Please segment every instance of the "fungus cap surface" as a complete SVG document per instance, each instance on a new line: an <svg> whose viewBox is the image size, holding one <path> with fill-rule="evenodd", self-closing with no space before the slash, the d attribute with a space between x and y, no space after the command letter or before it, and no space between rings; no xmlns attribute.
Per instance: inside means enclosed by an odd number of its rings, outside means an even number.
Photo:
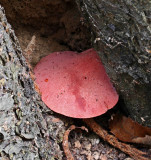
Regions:
<svg viewBox="0 0 151 160"><path fill-rule="evenodd" d="M109 109L110 109L116 104L118 100L118 96L108 77L99 57L97 53L94 49L90 49L81 53L69 51L60 52L56 52L52 53L45 57L41 59L34 69L34 71L36 78L36 82L42 94L42 99L45 104L52 110L56 112L70 117L77 118L89 118L98 116L104 113Z"/></svg>

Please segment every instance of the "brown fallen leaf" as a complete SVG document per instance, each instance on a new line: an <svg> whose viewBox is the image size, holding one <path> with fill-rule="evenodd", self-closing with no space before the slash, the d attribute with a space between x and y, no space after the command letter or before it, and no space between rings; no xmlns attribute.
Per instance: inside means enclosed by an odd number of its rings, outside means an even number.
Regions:
<svg viewBox="0 0 151 160"><path fill-rule="evenodd" d="M101 160L107 160L107 159L106 155L101 154L100 159Z"/></svg>
<svg viewBox="0 0 151 160"><path fill-rule="evenodd" d="M78 141L76 141L75 144L75 148L79 148L77 149L81 148L81 143Z"/></svg>
<svg viewBox="0 0 151 160"><path fill-rule="evenodd" d="M145 127L139 124L131 119L126 117L121 114L117 113L119 114L114 115L112 119L109 123L109 127L111 131L118 139L124 142L140 143L141 144L151 145L151 128Z"/></svg>
<svg viewBox="0 0 151 160"><path fill-rule="evenodd" d="M104 141L106 141L113 146L119 149L130 156L136 160L151 160L151 158L150 154L143 152L139 150L128 144L120 142L118 140L116 137L110 134L98 124L93 120L95 119L90 118L88 119L83 119L83 120L93 131L95 133L101 137Z"/></svg>
<svg viewBox="0 0 151 160"><path fill-rule="evenodd" d="M132 142L142 144L150 145L151 147L151 136L146 135L145 137L140 137L132 139Z"/></svg>

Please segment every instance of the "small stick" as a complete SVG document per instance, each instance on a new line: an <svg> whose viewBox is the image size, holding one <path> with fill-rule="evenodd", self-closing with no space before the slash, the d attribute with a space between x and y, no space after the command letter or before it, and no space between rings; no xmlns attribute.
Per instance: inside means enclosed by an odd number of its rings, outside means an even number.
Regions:
<svg viewBox="0 0 151 160"><path fill-rule="evenodd" d="M92 119L91 118L89 119L83 119L84 122L98 135L105 141L106 141L113 146L119 149L130 156L136 160L150 160L151 158L151 157L149 158L147 154L137 149L132 147L129 145L118 141L118 140L115 136L111 135L99 125Z"/></svg>
<svg viewBox="0 0 151 160"><path fill-rule="evenodd" d="M30 63L30 57L33 52L35 48L36 41L36 37L37 36L33 35L30 42L28 44L25 50L24 51L25 57L28 63L29 61Z"/></svg>
<svg viewBox="0 0 151 160"><path fill-rule="evenodd" d="M67 160L74 160L74 158L71 153L69 148L68 141L68 137L71 131L77 128L79 128L86 131L87 133L88 131L88 129L83 126L81 127L77 127L74 125L72 125L65 131L63 139L63 145L62 143L64 151L64 152L66 156Z"/></svg>

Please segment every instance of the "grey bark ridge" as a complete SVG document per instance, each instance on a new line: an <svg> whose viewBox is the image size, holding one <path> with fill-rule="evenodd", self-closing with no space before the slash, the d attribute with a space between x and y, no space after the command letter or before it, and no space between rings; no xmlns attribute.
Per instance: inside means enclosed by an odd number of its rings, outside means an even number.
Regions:
<svg viewBox="0 0 151 160"><path fill-rule="evenodd" d="M28 67L25 59L22 54L21 47L20 49L19 43L12 29L5 16L4 10L0 5L0 159L4 158L14 160L20 160L22 159L27 160L52 159L56 158L58 159L62 159L62 152L60 148L59 144L63 135L64 129L64 123L61 121L57 123L53 123L52 120L55 116L46 107L41 101L40 96L35 92L33 82L30 76ZM48 116L48 111L49 113L49 119Z"/></svg>
<svg viewBox="0 0 151 160"><path fill-rule="evenodd" d="M94 36L93 39L93 44L94 48L98 51L104 65L108 74L116 88L120 96L123 101L121 107L127 112L130 117L141 124L146 126L151 127L151 62L151 25L150 21L151 9L151 5L150 0L143 1L119 0L107 0L109 1L101 0L76 0L77 3L83 15L90 25Z"/></svg>

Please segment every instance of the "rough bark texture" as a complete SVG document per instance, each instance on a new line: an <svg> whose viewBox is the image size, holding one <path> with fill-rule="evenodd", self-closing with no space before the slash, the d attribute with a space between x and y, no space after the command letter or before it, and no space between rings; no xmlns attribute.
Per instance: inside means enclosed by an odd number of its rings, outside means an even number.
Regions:
<svg viewBox="0 0 151 160"><path fill-rule="evenodd" d="M40 96L35 92L33 82L31 78L30 79L29 69L23 56L17 39L13 31L7 21L2 7L0 7L0 158L8 158L13 160L22 159L30 160L35 159L52 159L56 158L58 159L62 159L62 153L58 144L60 140L63 136L62 133L64 130L64 123L60 121L60 123L53 123L52 120L55 116L50 114L50 110L47 112L47 109L40 99ZM49 111L49 118L47 115ZM60 137L56 136L60 135Z"/></svg>
<svg viewBox="0 0 151 160"><path fill-rule="evenodd" d="M140 123L147 126L151 127L151 62L151 16L151 5L150 0L142 0L138 1L124 0L76 0L77 3L84 16L90 24L92 30L94 34L94 42L93 46L99 51L99 54L111 79L114 84L120 95L120 99L123 99L122 108L127 111L131 118Z"/></svg>
<svg viewBox="0 0 151 160"><path fill-rule="evenodd" d="M7 159L18 160L23 159L27 160L38 159L63 159L63 154L61 150L60 143L62 142L63 134L65 130L65 126L68 126L72 120L57 115L51 112L41 101L39 95L35 92L34 85L29 73L30 69L29 69L20 49L18 41L10 25L8 24L2 7L0 7L0 159ZM21 47L26 48L28 42L35 33L39 36L44 43L37 43L41 49L40 53L42 53L49 50L50 43L45 43L51 40L46 36L52 35L53 40L57 40L60 44L65 44L67 45L67 49L69 49L81 51L90 47L90 34L87 29L88 28L82 27L85 25L83 19L81 19L82 25L78 23L80 17L77 17L73 21L72 16L78 13L75 8L69 8L73 5L73 0L62 0L40 1L42 0L29 1L25 0L21 1L11 1L1 0L1 2L6 8L7 17L15 29L15 31L18 35L20 41ZM71 141L71 150L75 158L84 160L87 158L93 158L100 157L100 159L125 159L127 156L103 142L95 135L91 133L84 135L80 133L73 133ZM114 72L108 72L112 78L113 82L118 82L118 79L114 78L113 74L117 76L111 66L108 67ZM103 47L98 50L107 50L107 54L111 53L109 47ZM63 15L63 17L57 17L57 20L53 17ZM103 62L106 62L106 58L102 57ZM59 13L54 14L58 9L59 6ZM53 51L58 51L58 46ZM98 46L104 45L104 43L99 44ZM42 30L38 30L40 25ZM62 51L64 49L65 45L63 45ZM117 87L120 92L120 87ZM103 119L100 120L102 123ZM48 18L50 18L48 23Z"/></svg>

